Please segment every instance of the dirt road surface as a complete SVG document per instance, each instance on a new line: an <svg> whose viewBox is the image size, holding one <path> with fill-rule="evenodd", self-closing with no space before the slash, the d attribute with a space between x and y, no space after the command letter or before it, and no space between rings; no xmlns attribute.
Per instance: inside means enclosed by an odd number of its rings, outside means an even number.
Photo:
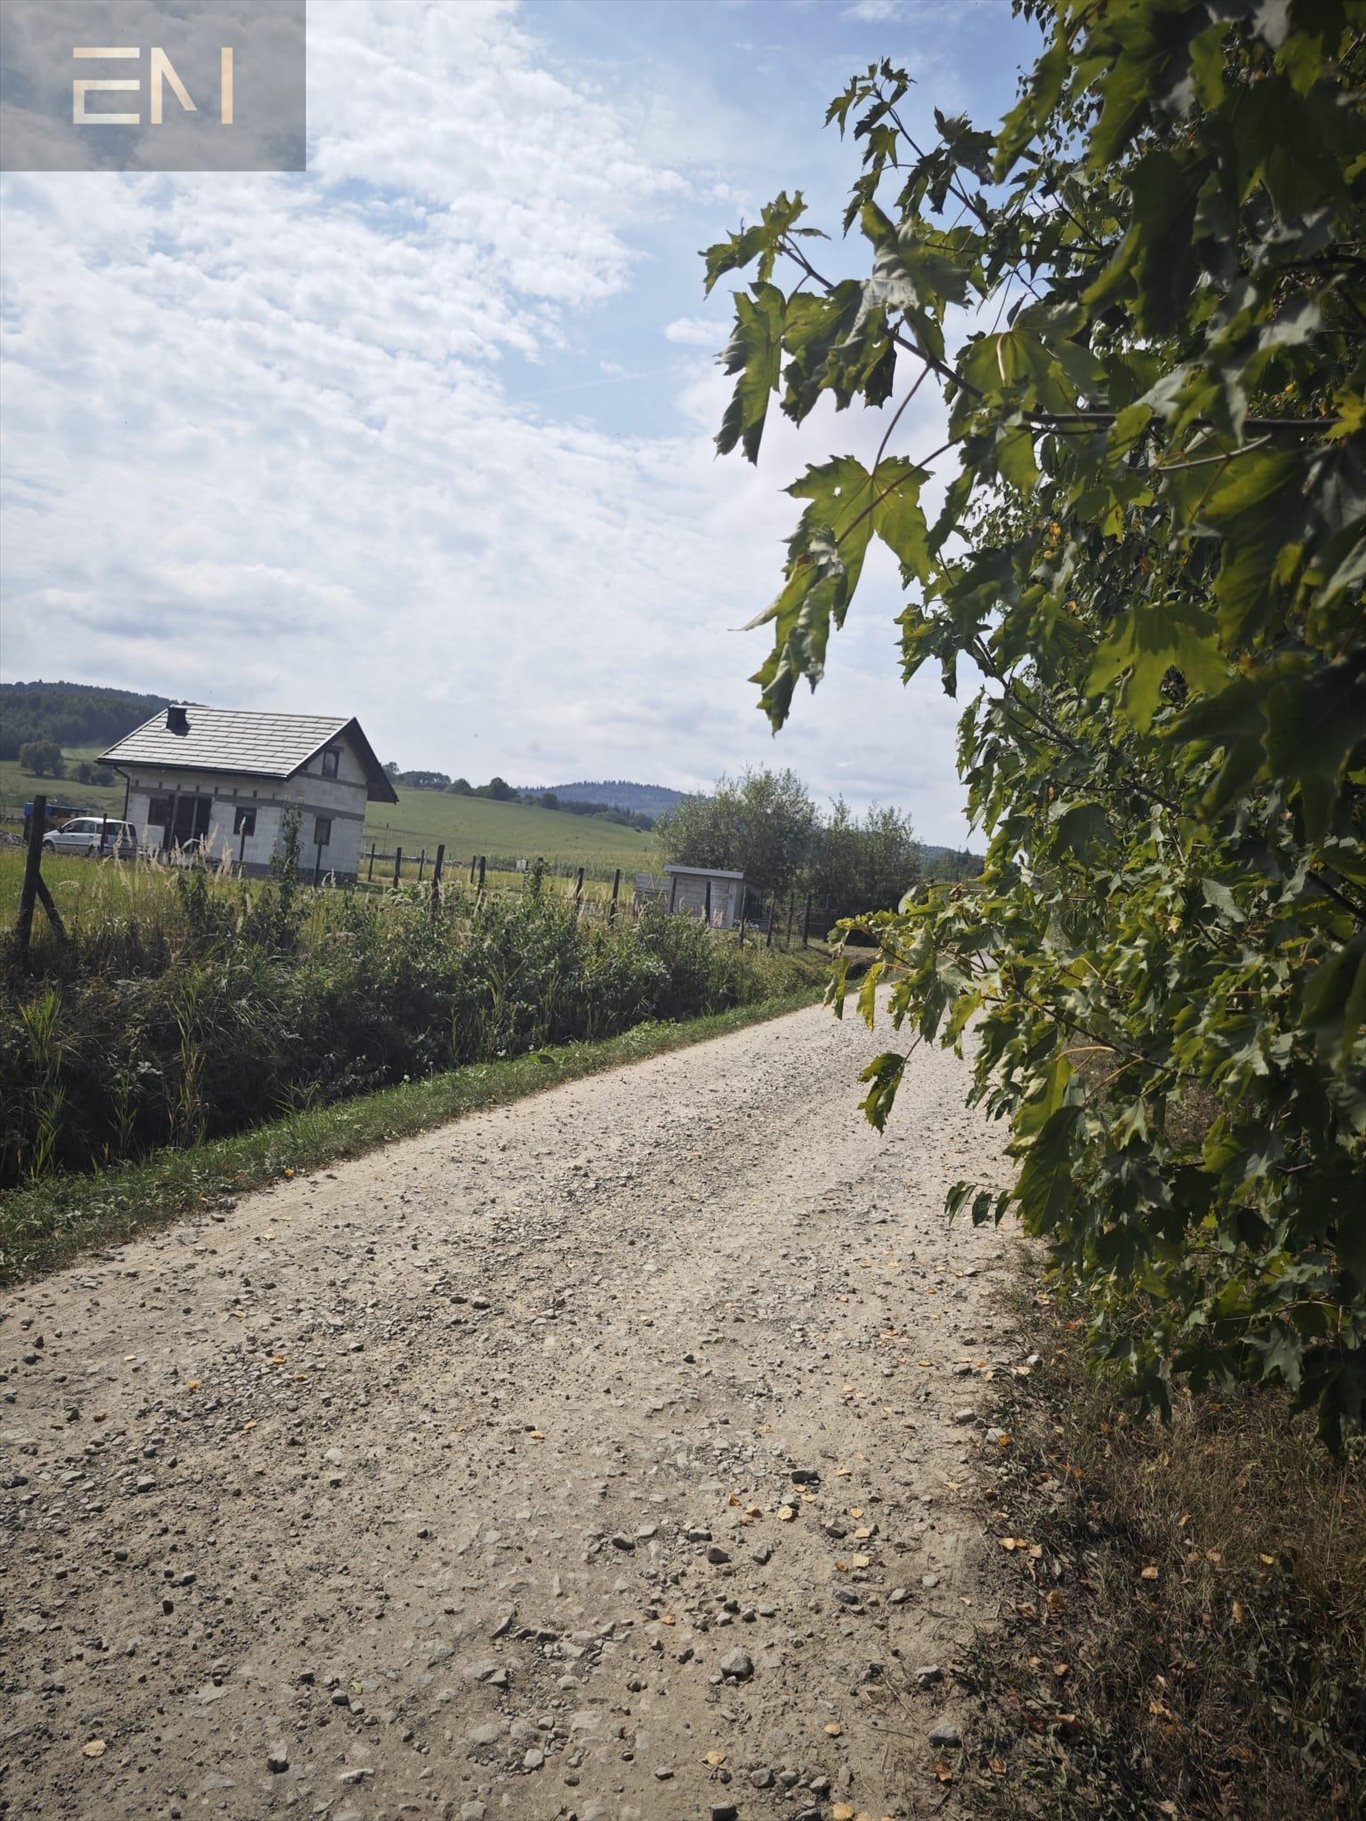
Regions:
<svg viewBox="0 0 1366 1821"><path fill-rule="evenodd" d="M963 1064L933 1051L915 1055L886 1139L856 1113L856 1071L887 1039L815 1009L471 1118L107 1253L7 1296L0 1308L0 1601L0 1811L9 1819L324 1816L330 1821L750 1818L953 1815L952 1744L929 1741L967 1725L951 1666L984 1601L980 1528L965 1509L983 1372L1011 1365L989 1309L990 1279L1008 1268L1002 1236L944 1222L943 1191L959 1175L1005 1181L996 1130L962 1109Z"/></svg>

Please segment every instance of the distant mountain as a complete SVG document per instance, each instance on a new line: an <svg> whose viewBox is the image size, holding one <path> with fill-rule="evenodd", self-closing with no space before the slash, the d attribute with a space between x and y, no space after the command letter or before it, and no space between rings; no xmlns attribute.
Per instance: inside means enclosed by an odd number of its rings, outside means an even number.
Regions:
<svg viewBox="0 0 1366 1821"><path fill-rule="evenodd" d="M580 781L521 790L523 796L552 794L561 802L581 802L607 805L613 808L655 817L682 801L686 793L666 787L619 780L602 781Z"/></svg>
<svg viewBox="0 0 1366 1821"><path fill-rule="evenodd" d="M166 698L111 688L61 682L0 683L0 759L17 759L20 746L32 740L51 740L67 749L110 746L167 706Z"/></svg>

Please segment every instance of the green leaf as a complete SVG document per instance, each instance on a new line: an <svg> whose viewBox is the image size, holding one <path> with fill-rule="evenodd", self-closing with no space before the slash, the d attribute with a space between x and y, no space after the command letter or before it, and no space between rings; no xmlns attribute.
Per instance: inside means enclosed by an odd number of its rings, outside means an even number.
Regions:
<svg viewBox="0 0 1366 1821"><path fill-rule="evenodd" d="M726 454L739 443L747 460L757 461L769 399L779 384L785 303L782 292L772 284L756 283L752 296L736 293L736 324L729 344L722 358L725 373L740 375L715 443L720 453Z"/></svg>
<svg viewBox="0 0 1366 1821"><path fill-rule="evenodd" d="M705 262L705 294L709 296L716 283L727 272L744 268L767 247L769 238L762 226L752 226L705 250L702 256Z"/></svg>
<svg viewBox="0 0 1366 1821"><path fill-rule="evenodd" d="M887 1052L876 1057L860 1074L859 1081L871 1083L870 1092L859 1105L868 1120L878 1131L884 1130L904 1073L906 1057L901 1053Z"/></svg>
<svg viewBox="0 0 1366 1821"><path fill-rule="evenodd" d="M998 428L996 444L996 462L1002 477L1019 492L1027 496L1032 494L1038 483L1039 471L1035 458L1033 434L1027 425L1017 423Z"/></svg>
<svg viewBox="0 0 1366 1821"><path fill-rule="evenodd" d="M776 730L787 718L796 681L804 677L813 689L824 673L825 657L831 626L841 627L859 580L879 505L873 476L853 457L839 457L810 468L786 490L808 503L788 544L787 580L780 595L749 626L774 625L774 646L769 658L751 680L761 684L761 706Z"/></svg>
<svg viewBox="0 0 1366 1821"><path fill-rule="evenodd" d="M1150 726L1160 698L1161 685L1169 669L1177 668L1189 686L1214 695L1229 681L1228 665L1220 652L1209 614L1169 598L1133 607L1095 654L1086 683L1088 694L1097 694L1125 675L1122 697L1126 714L1141 731Z"/></svg>
<svg viewBox="0 0 1366 1821"><path fill-rule="evenodd" d="M872 529L893 552L900 562L903 584L928 581L933 569L927 524L918 496L929 474L903 458L887 457L880 463L872 478L872 487L878 501L872 520Z"/></svg>
<svg viewBox="0 0 1366 1821"><path fill-rule="evenodd" d="M1037 1237L1054 1231L1069 1214L1073 1201L1073 1141L1082 1110L1078 1105L1066 1105L1051 1115L1026 1150L1015 1193L1022 1223L1027 1233Z"/></svg>
<svg viewBox="0 0 1366 1821"><path fill-rule="evenodd" d="M1072 856L1084 864L1089 864L1100 849L1113 844L1109 819L1103 806L1095 801L1067 806L1055 820L1053 843L1055 851Z"/></svg>
<svg viewBox="0 0 1366 1821"><path fill-rule="evenodd" d="M1240 908L1230 888L1216 879L1206 878L1201 881L1202 893L1206 900L1219 914L1224 921L1234 925L1246 922L1246 915Z"/></svg>
<svg viewBox="0 0 1366 1821"><path fill-rule="evenodd" d="M795 229L794 224L805 213L805 203L801 192L797 191L790 198L785 191L763 208L760 223L729 236L726 241L714 245L702 254L705 264L705 294L709 295L721 276L732 270L742 269L753 260L758 259L758 279L761 284L769 281L783 238L791 232L805 233L809 230Z"/></svg>
<svg viewBox="0 0 1366 1821"><path fill-rule="evenodd" d="M1265 750L1271 770L1307 786L1317 781L1321 789L1305 799L1308 838L1317 843L1327 833L1328 817L1340 780L1355 751L1366 750L1366 675L1353 676L1348 666L1340 663L1311 674L1287 677L1268 691L1265 706L1266 723Z"/></svg>
<svg viewBox="0 0 1366 1821"><path fill-rule="evenodd" d="M1213 463L1197 468L1188 467L1164 478L1175 499L1182 523L1195 527L1222 528L1253 507L1264 507L1268 500L1303 481L1303 458L1294 450L1259 449L1246 454L1231 447L1223 464Z"/></svg>
<svg viewBox="0 0 1366 1821"><path fill-rule="evenodd" d="M1058 1052L1052 1057L1035 1089L1022 1104L1016 1120L1016 1129L1022 1136L1030 1137L1041 1133L1067 1101L1074 1077L1073 1065L1065 1054Z"/></svg>
<svg viewBox="0 0 1366 1821"><path fill-rule="evenodd" d="M1304 1000L1304 1023L1336 1068L1345 1071L1358 1033L1366 1024L1366 933L1361 933L1319 965L1306 986Z"/></svg>

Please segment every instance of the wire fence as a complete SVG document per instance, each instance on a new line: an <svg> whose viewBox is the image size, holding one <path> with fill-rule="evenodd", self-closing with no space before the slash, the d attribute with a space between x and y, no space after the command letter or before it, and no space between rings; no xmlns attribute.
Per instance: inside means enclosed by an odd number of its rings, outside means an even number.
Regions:
<svg viewBox="0 0 1366 1821"><path fill-rule="evenodd" d="M622 870L514 858L503 865L492 864L487 854L448 862L444 846L407 854L399 847L383 853L375 843L362 855L357 875L340 876L322 868L320 852L312 869L300 867L299 881L320 891L357 890L369 893L397 893L426 900L433 918L486 895L556 895L572 904L575 917L613 927L620 918L637 918L652 909L697 919L739 941L786 949L825 941L835 913L808 894L761 894L745 887L714 899L710 880L686 902L676 900L676 880L640 873L627 878ZM42 908L59 940L66 940L64 923L43 877L44 837L50 830L41 793L33 801L15 931L21 958L27 954L35 909ZM90 851L131 866L169 872L189 867L225 882L243 875L244 869L228 854L215 855L203 849L129 853L102 840Z"/></svg>
<svg viewBox="0 0 1366 1821"><path fill-rule="evenodd" d="M762 894L744 887L739 914L729 919L713 908L709 886L701 904L674 902L667 879L639 873L628 879L623 869L479 855L468 860L447 861L443 847L430 857L424 848L414 855L396 847L391 853L374 846L362 856L357 884L367 889L396 890L426 885L435 908L444 890L455 881L479 893L539 891L571 898L579 915L612 925L622 915L640 916L650 906L704 921L717 930L732 930L742 946L748 940L786 949L824 941L838 914L828 906L816 902L813 894ZM324 874L315 882L324 885L332 882Z"/></svg>

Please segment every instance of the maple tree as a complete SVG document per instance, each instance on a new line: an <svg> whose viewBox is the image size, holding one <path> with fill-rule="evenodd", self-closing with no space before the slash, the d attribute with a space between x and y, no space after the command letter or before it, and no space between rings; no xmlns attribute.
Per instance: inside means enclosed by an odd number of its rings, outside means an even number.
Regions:
<svg viewBox="0 0 1366 1821"><path fill-rule="evenodd" d="M817 685L875 536L898 558L907 598L899 619L905 676L936 662L949 694L971 677L958 743L971 814L990 837L980 881L932 890L876 918L882 953L859 991L868 1018L884 985L898 1030L960 1046L972 1024L972 1098L1009 1123L1018 1172L1007 1195L960 1183L949 1204L988 1221L1012 1206L1095 1310L1090 1339L1146 1403L1169 1408L1172 1380L1279 1379L1314 1406L1330 1443L1366 1402L1366 639L1366 414L1364 5L1352 0L1025 0L1047 41L1011 112L994 133L936 112L934 142L918 143L903 119L909 76L885 62L851 81L827 116L863 153L843 223L867 244L865 276L829 278L801 195L784 194L706 255L706 286L750 268L724 363L737 382L717 442L755 459L773 405L800 423L823 397L887 409L887 433L871 465L845 455L811 466L788 489L802 505L778 595L754 624L772 628L772 648L755 679L775 729L787 718L798 679ZM931 454L896 446L907 403L926 384L943 395L945 442ZM881 1126L903 1077L904 1047L871 1065L866 1111ZM945 504L932 521L922 503L931 474L950 471Z"/></svg>

